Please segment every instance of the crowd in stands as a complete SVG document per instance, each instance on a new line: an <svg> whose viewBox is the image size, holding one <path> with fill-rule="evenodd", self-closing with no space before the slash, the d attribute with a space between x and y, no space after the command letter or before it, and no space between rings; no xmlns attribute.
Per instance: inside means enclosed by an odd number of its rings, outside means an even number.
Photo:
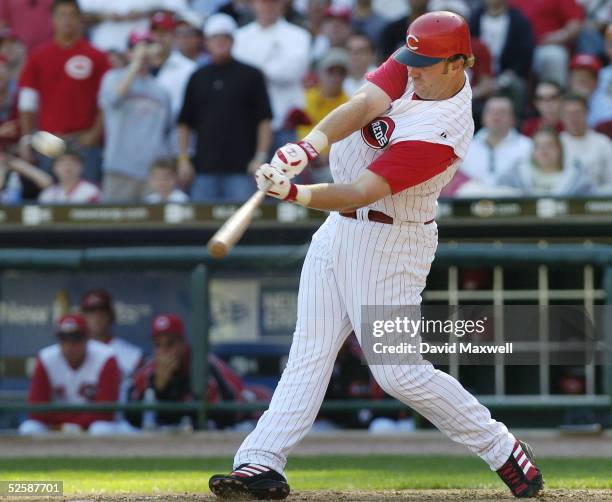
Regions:
<svg viewBox="0 0 612 502"><path fill-rule="evenodd" d="M612 195L612 2L593 0L144 0L0 0L0 203L11 204L37 199L42 203L113 203L208 202L246 199L255 188L251 173L280 145L303 137L326 113L349 99L366 80L366 74L404 45L409 22L429 10L450 10L464 16L470 23L476 65L469 70L477 132L462 168L444 192L445 196L565 196ZM53 160L32 149L32 134L39 129L64 138L68 152ZM325 153L302 178L306 183L330 180Z"/></svg>

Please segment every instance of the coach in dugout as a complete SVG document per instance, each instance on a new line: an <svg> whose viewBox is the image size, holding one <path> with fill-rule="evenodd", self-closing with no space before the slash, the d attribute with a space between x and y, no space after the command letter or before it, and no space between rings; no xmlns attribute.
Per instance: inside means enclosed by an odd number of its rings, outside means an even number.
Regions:
<svg viewBox="0 0 612 502"><path fill-rule="evenodd" d="M177 314L161 314L154 318L152 324L152 335L154 346L153 356L134 376L134 385L129 394L130 401L159 402L189 402L194 400L191 387L190 366L191 351L182 319ZM237 373L218 357L208 353L209 374L207 397L209 404L221 401L270 401L271 395L268 389L257 385L246 385ZM175 426L181 424L187 416L193 423L195 413L165 411L155 414L130 413L125 416L133 425L147 428L161 426ZM209 417L217 428L230 427L241 420L250 419L253 415L230 412L212 412Z"/></svg>
<svg viewBox="0 0 612 502"><path fill-rule="evenodd" d="M111 348L97 341L88 339L88 331L85 319L79 315L66 315L59 320L56 333L58 343L42 349L38 354L36 365L30 385L28 401L33 404L49 403L66 404L81 404L107 402L116 402L119 394L120 372ZM113 421L113 412L69 412L44 412L32 413L29 419L20 424L19 433L23 435L36 435L58 430L74 432L85 430L94 435L119 433L121 425Z"/></svg>
<svg viewBox="0 0 612 502"><path fill-rule="evenodd" d="M132 376L143 363L143 352L141 348L121 338L113 336L112 330L115 319L115 311L110 293L104 289L99 288L87 291L82 296L80 302L80 309L87 323L88 331L90 337L111 347L114 351L117 362L123 378L125 380Z"/></svg>

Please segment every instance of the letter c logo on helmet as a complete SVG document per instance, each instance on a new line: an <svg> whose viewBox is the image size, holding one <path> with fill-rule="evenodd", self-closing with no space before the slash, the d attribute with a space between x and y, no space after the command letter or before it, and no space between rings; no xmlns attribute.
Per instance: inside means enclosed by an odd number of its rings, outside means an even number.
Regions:
<svg viewBox="0 0 612 502"><path fill-rule="evenodd" d="M414 35L410 34L407 36L407 40L406 45L409 49L414 51L418 50L419 42L418 38Z"/></svg>
<svg viewBox="0 0 612 502"><path fill-rule="evenodd" d="M447 11L433 11L420 16L410 24L406 37L406 45L394 54L394 58L399 62L412 67L427 67L438 63L457 55L462 55L468 60L472 58L471 38L468 24L464 18L454 13Z"/></svg>

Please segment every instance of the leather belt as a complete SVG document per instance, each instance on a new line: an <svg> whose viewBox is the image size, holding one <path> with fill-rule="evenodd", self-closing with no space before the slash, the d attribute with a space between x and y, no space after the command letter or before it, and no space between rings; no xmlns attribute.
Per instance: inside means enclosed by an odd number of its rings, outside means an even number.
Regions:
<svg viewBox="0 0 612 502"><path fill-rule="evenodd" d="M393 224L394 222L393 218L382 212L374 210L368 210L366 217L368 221L381 223L386 224ZM349 212L340 212L339 214L344 217L355 219L358 219L357 215L357 211L353 211ZM432 219L422 223L426 225L433 223L436 219Z"/></svg>

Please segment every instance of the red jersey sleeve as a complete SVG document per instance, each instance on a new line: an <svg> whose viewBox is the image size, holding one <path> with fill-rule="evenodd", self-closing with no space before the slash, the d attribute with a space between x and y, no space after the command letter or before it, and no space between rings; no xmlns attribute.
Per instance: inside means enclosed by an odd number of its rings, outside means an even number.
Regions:
<svg viewBox="0 0 612 502"><path fill-rule="evenodd" d="M402 141L392 145L367 168L373 172L381 176L388 182L393 194L400 192L405 189L423 183L444 171L458 158L451 146L421 141Z"/></svg>
<svg viewBox="0 0 612 502"><path fill-rule="evenodd" d="M8 1L6 0L0 0L0 24L4 27L9 26L9 28L12 24L8 7Z"/></svg>
<svg viewBox="0 0 612 502"><path fill-rule="evenodd" d="M31 88L36 90L40 90L40 84L38 76L38 70L37 59L35 54L31 54L28 58L19 78L19 87L22 88L26 87Z"/></svg>
<svg viewBox="0 0 612 502"><path fill-rule="evenodd" d="M408 74L407 67L394 59L395 52L382 64L375 70L365 75L366 79L380 88L393 100L400 98L405 92L408 81Z"/></svg>
<svg viewBox="0 0 612 502"><path fill-rule="evenodd" d="M581 20L585 17L583 8L574 0L562 0L558 3L560 8L562 17L568 22L572 20Z"/></svg>
<svg viewBox="0 0 612 502"><path fill-rule="evenodd" d="M100 374L100 379L97 393L95 399L96 402L114 402L118 400L121 380L121 374L115 358L111 356L104 366Z"/></svg>
<svg viewBox="0 0 612 502"><path fill-rule="evenodd" d="M28 400L31 403L45 403L51 401L51 389L50 384L45 367L41 362L40 359L37 359L35 369L31 379Z"/></svg>
<svg viewBox="0 0 612 502"><path fill-rule="evenodd" d="M52 400L52 391L47 372L40 359L37 359L35 369L31 379L28 400L32 404L50 403ZM30 414L30 418L37 420L51 426L58 426L69 419L72 415L70 413L62 412L57 413L49 412L44 413L34 413Z"/></svg>
<svg viewBox="0 0 612 502"><path fill-rule="evenodd" d="M108 402L116 402L119 396L120 376L120 371L114 357L110 357L105 364L100 373L97 391L94 401L99 403ZM74 416L70 422L79 424L83 429L87 429L94 421L113 421L113 412L84 412Z"/></svg>

